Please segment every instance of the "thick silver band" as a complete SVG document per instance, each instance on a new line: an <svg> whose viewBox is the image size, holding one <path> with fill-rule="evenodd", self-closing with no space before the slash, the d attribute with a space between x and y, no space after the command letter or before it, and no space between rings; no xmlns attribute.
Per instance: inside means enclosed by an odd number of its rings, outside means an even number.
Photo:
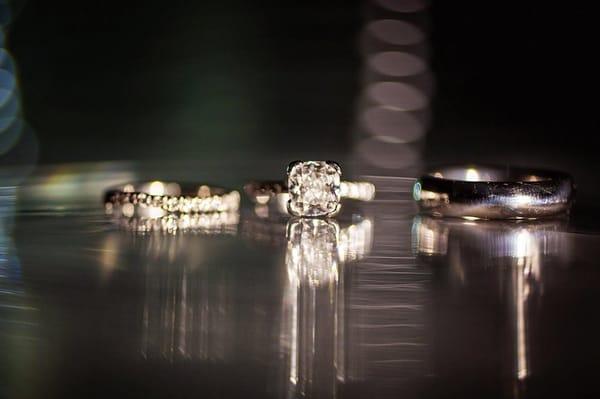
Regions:
<svg viewBox="0 0 600 399"><path fill-rule="evenodd" d="M419 206L422 213L435 216L458 217L469 219L535 219L563 215L569 212L574 196L574 180L567 174L552 171L480 166L450 166L435 169L420 178L414 185L413 195Z"/></svg>
<svg viewBox="0 0 600 399"><path fill-rule="evenodd" d="M105 192L104 201L106 209L111 211L113 206L136 208L151 208L170 213L179 213L183 214L194 213L227 212L238 211L240 202L240 194L234 190L227 190L223 188L205 185L185 184L170 182L153 181L151 182L131 183L110 189Z"/></svg>

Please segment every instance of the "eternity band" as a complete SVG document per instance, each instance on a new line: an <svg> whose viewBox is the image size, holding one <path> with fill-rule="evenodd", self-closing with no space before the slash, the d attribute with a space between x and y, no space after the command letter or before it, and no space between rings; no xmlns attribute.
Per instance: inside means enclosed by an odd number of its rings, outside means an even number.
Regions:
<svg viewBox="0 0 600 399"><path fill-rule="evenodd" d="M449 166L435 169L420 178L414 185L413 195L419 206L422 213L434 216L457 217L468 219L535 219L563 215L569 212L574 196L574 183L572 178L565 173L545 170L532 170L521 168L510 168L482 166Z"/></svg>
<svg viewBox="0 0 600 399"><path fill-rule="evenodd" d="M109 211L115 206L130 208L125 214L134 212L134 208L151 208L161 210L165 212L186 214L192 213L229 212L239 210L240 196L236 190L229 190L219 187L204 185L185 184L172 182L153 181L131 184L127 184L107 190L104 197L105 206Z"/></svg>

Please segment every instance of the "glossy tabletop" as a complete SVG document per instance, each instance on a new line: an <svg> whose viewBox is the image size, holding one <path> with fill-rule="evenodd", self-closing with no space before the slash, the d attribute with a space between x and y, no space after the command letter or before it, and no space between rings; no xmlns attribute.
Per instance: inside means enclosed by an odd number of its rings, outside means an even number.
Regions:
<svg viewBox="0 0 600 399"><path fill-rule="evenodd" d="M372 177L381 192L372 203L348 204L334 221L289 219L274 208L260 208L244 200L241 212L219 221L174 229L159 223L151 229L135 220L116 220L105 213L101 204L102 190L115 183L152 175L158 167L135 164L89 164L42 168L17 185L0 189L0 397L18 398L81 397L326 398L571 397L597 394L596 372L599 355L597 309L600 302L600 270L597 266L600 242L595 234L581 233L566 220L529 223L474 222L417 216L410 195L411 178ZM246 176L221 168L222 178L238 188ZM172 176L210 168L182 168L180 164L169 169Z"/></svg>

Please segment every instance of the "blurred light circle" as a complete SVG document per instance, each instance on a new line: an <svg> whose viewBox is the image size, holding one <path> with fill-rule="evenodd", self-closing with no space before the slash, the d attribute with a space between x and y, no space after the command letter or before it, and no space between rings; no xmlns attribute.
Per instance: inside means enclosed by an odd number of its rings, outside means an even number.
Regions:
<svg viewBox="0 0 600 399"><path fill-rule="evenodd" d="M368 86L367 93L369 99L379 104L395 108L399 110L418 110L427 107L428 103L428 99L424 93L415 87L406 83L396 82L377 82Z"/></svg>
<svg viewBox="0 0 600 399"><path fill-rule="evenodd" d="M12 17L11 6L10 1L2 0L0 0L0 28L8 25L11 21Z"/></svg>
<svg viewBox="0 0 600 399"><path fill-rule="evenodd" d="M378 20L370 23L367 27L367 31L374 37L384 42L395 45L410 45L419 43L424 40L424 33L417 27L410 23L397 20L387 19L385 20Z"/></svg>
<svg viewBox="0 0 600 399"><path fill-rule="evenodd" d="M419 160L419 155L416 149L409 145L405 144L392 144L381 141L375 138L368 138L359 143L358 152L361 157L374 166L387 169L398 169L407 168L416 165Z"/></svg>
<svg viewBox="0 0 600 399"><path fill-rule="evenodd" d="M21 119L16 119L14 124L0 136L0 180L6 185L18 185L26 176L30 175L35 168L39 153L39 147L37 138L35 132ZM4 169L5 165L10 167Z"/></svg>
<svg viewBox="0 0 600 399"><path fill-rule="evenodd" d="M21 133L23 129L23 121L19 118L15 118L11 119L1 120L4 125L0 131L0 156L5 154L9 152L16 144L19 140Z"/></svg>
<svg viewBox="0 0 600 399"><path fill-rule="evenodd" d="M0 69L3 69L14 74L15 74L15 64L13 58L9 52L5 49L4 48L0 48Z"/></svg>
<svg viewBox="0 0 600 399"><path fill-rule="evenodd" d="M369 67L373 70L384 75L399 77L416 75L426 70L426 64L422 59L409 53L394 51L376 53L368 57Z"/></svg>
<svg viewBox="0 0 600 399"><path fill-rule="evenodd" d="M0 88L0 97L4 97L3 98L2 102L0 102L0 132L5 123L1 121L8 119L12 120L18 116L20 112L20 103L19 99L18 92L13 91L12 94L10 91Z"/></svg>
<svg viewBox="0 0 600 399"><path fill-rule="evenodd" d="M413 142L421 138L424 134L425 128L421 122L412 114L408 112L380 106L375 106L365 110L362 116L362 121L365 128L370 134L384 141L394 143L406 143Z"/></svg>
<svg viewBox="0 0 600 399"><path fill-rule="evenodd" d="M16 79L12 73L3 69L0 69L0 108L1 108L8 104L13 97L15 93L16 85Z"/></svg>
<svg viewBox="0 0 600 399"><path fill-rule="evenodd" d="M391 11L399 12L404 13L411 13L421 11L427 7L427 1L423 0L375 0L375 3L381 7Z"/></svg>

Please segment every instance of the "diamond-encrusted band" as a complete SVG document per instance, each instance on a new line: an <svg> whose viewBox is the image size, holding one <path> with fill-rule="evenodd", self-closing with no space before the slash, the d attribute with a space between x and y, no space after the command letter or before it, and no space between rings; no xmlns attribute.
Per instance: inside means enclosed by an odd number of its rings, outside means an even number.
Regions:
<svg viewBox="0 0 600 399"><path fill-rule="evenodd" d="M104 203L107 211L111 211L114 206L122 207L122 213L126 216L132 216L137 208L149 208L167 213L177 213L184 214L238 211L241 197L237 191L205 185L188 185L155 181L136 184L129 184L109 190L105 193Z"/></svg>
<svg viewBox="0 0 600 399"><path fill-rule="evenodd" d="M278 203L285 201L288 213L294 216L307 217L330 217L339 212L342 198L366 201L374 200L375 192L375 186L368 182L353 182L341 180L341 167L333 161L294 161L287 168L287 182L278 181L250 182L244 186L245 193L255 204L264 205L274 200Z"/></svg>

